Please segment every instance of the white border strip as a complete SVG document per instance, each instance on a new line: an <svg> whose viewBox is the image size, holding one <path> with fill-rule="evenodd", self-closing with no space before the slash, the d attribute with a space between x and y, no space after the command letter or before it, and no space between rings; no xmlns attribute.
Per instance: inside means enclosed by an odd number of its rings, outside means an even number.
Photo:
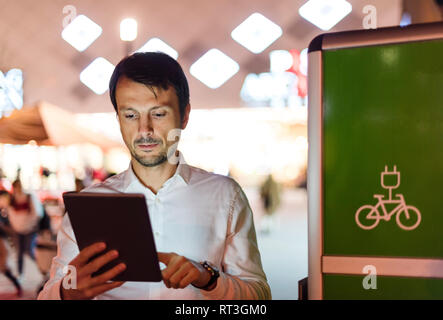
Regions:
<svg viewBox="0 0 443 320"><path fill-rule="evenodd" d="M323 92L322 73L322 51L315 51L308 54L308 86L309 90L308 99L308 171L307 178L308 200L308 299L322 299L323 295L323 285L321 269L321 258L323 254L323 229L322 208L323 204L322 179L322 123L323 119L322 110L322 96Z"/></svg>
<svg viewBox="0 0 443 320"><path fill-rule="evenodd" d="M363 272L363 268L368 265L372 265L376 267L376 271L377 275L392 276L417 277L443 278L443 260L433 259L405 258L362 257L331 256L322 256L322 270L324 273L335 274L346 274L367 275Z"/></svg>
<svg viewBox="0 0 443 320"><path fill-rule="evenodd" d="M428 24L411 25L406 27L383 28L372 30L364 30L357 32L343 32L326 34L323 40L322 50L340 49L358 47L380 45L394 44L443 39L443 23L432 23Z"/></svg>

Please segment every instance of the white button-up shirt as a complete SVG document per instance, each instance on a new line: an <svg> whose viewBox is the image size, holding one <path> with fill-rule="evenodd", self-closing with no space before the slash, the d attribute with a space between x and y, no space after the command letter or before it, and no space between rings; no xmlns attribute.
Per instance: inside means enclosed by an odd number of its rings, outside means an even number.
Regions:
<svg viewBox="0 0 443 320"><path fill-rule="evenodd" d="M210 291L200 290L191 285L183 289L167 288L163 282L125 282L122 286L106 292L95 298L100 299L271 299L271 293L262 267L251 210L247 199L241 187L231 178L209 172L187 165L181 153L179 163L174 175L163 184L156 194L142 184L135 175L131 166L126 171L83 190L86 192L135 193L145 194L156 247L159 252L173 252L195 261L207 261L221 271L215 289ZM57 238L58 252L52 263L50 277L43 290L39 295L38 299L60 299L60 285L64 276L63 268L78 255L79 251L67 213L64 218Z"/></svg>

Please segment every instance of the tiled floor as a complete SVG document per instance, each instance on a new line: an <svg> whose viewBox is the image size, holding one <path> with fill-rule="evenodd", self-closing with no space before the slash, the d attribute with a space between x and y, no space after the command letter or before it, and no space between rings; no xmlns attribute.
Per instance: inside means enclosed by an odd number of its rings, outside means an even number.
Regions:
<svg viewBox="0 0 443 320"><path fill-rule="evenodd" d="M24 268L24 275L21 281L22 286L23 290L23 295L19 299L16 295L16 291L15 288L11 282L2 274L0 274L0 300L21 299L29 300L30 299L35 299L37 295L36 291L42 282L43 278L34 261L29 257L25 255ZM9 262L10 270L16 275L16 258L15 253L13 249L9 247Z"/></svg>
<svg viewBox="0 0 443 320"><path fill-rule="evenodd" d="M281 205L275 215L273 225L268 233L260 232L263 214L262 206L256 189L245 189L253 211L257 233L258 243L262 258L263 267L268 279L274 299L298 299L298 281L307 276L307 200L306 191L301 189L284 190ZM21 299L36 299L36 290L42 281L42 277L36 265L30 258L26 256L23 285L24 293ZM4 275L0 273L0 300L9 299L17 299L14 288ZM15 271L15 251L11 249L9 259L11 270Z"/></svg>

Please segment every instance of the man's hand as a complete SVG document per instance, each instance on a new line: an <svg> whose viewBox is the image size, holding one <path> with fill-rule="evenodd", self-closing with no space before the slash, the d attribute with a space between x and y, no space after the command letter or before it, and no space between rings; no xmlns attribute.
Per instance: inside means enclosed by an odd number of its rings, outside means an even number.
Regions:
<svg viewBox="0 0 443 320"><path fill-rule="evenodd" d="M166 268L162 272L163 281L168 288L182 289L191 284L197 287L205 287L209 282L211 277L208 271L205 269L198 263L192 260L174 253L165 253L159 252L158 257L159 261L165 264Z"/></svg>
<svg viewBox="0 0 443 320"><path fill-rule="evenodd" d="M91 275L105 265L118 257L118 252L114 250L104 253L88 263L89 259L101 252L106 248L106 243L99 242L85 248L70 262L70 265L76 268L77 280L76 289L65 289L63 286L63 280L60 290L61 298L65 300L74 300L91 299L102 293L118 287L125 283L120 281L108 282L126 269L126 265L122 262L113 268L98 276L92 277Z"/></svg>

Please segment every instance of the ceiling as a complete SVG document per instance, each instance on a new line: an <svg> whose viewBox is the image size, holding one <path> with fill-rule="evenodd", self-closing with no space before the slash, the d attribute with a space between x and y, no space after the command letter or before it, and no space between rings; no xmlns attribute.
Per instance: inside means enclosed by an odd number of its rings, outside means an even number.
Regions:
<svg viewBox="0 0 443 320"><path fill-rule="evenodd" d="M79 73L97 57L101 56L116 65L126 52L119 36L119 25L122 18L133 17L138 21L138 36L134 44L134 49L141 47L150 37L159 37L177 50L180 55L178 59L189 79L192 108L242 107L239 93L246 74L265 72L269 69L269 51L279 49L303 49L309 44L310 40L322 31L299 16L298 10L307 0L169 0L165 1L139 0L71 0L0 0L0 69L4 72L12 68L22 68L25 77L24 90L25 104L29 105L42 99L73 112L108 112L113 110L107 92L99 97L79 81ZM259 12L282 27L283 35L262 53L256 56L230 38L230 32L253 12ZM189 74L189 66L204 53L215 46L240 64L240 71L217 90L210 89ZM62 24L65 16L62 9L67 5L75 5L78 14L85 14L103 28L103 33L93 44L82 53L78 52L61 38ZM369 3L377 8L378 27L399 25L401 13L401 0L347 0L353 5L353 11L330 31L362 29L363 7Z"/></svg>

